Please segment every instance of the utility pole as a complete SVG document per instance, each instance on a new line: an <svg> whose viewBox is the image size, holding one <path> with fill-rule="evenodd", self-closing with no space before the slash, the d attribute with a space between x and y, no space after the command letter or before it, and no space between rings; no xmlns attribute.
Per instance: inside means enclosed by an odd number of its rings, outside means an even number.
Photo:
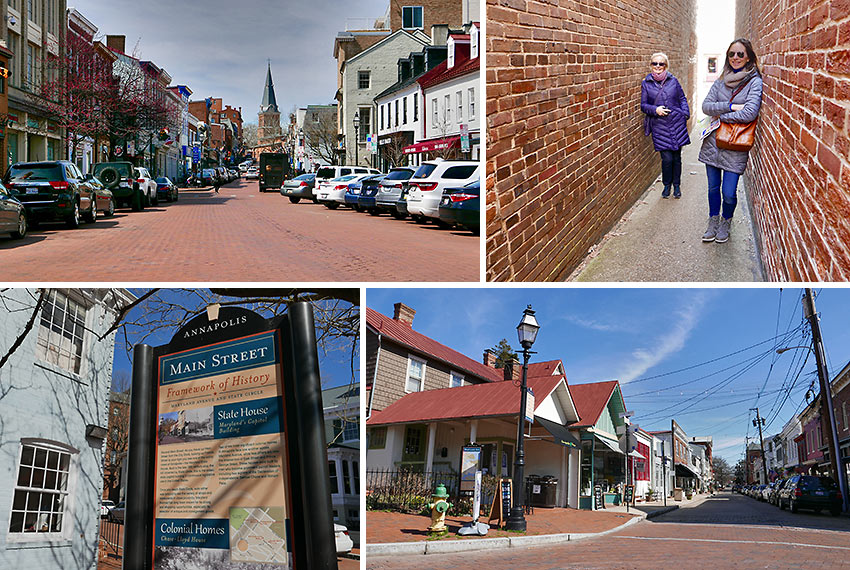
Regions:
<svg viewBox="0 0 850 570"><path fill-rule="evenodd" d="M838 482L843 501L843 508L845 512L850 511L850 499L848 495L847 484L843 475L840 458L838 454L839 446L831 389L818 317L815 306L814 296L811 288L806 288L804 298L804 315L809 320L812 332L813 350L815 354L821 391L821 418L828 418L830 423L830 435L828 444L832 470L834 479Z"/></svg>
<svg viewBox="0 0 850 570"><path fill-rule="evenodd" d="M661 444L662 463L663 479L663 486L664 506L667 507L666 477L666 471L667 459L665 455L664 442L662 439Z"/></svg>
<svg viewBox="0 0 850 570"><path fill-rule="evenodd" d="M751 408L750 411L755 410L757 415L756 419L753 422L754 426L757 426L759 431L760 447L763 466L764 476L764 481L766 485L769 481L768 474L766 464L766 459L763 441L762 426L765 422L764 418L760 418L759 409L757 406L756 408Z"/></svg>

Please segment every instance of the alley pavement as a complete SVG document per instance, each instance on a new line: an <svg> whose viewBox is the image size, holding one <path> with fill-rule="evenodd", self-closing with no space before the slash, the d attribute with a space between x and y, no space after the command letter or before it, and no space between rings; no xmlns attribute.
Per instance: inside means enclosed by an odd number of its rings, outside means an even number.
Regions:
<svg viewBox="0 0 850 570"><path fill-rule="evenodd" d="M697 131L690 134L692 143L684 147L682 153L682 199L661 199L662 186L660 177L647 190L632 208L593 250L568 279L572 281L627 282L743 282L764 281L763 272L757 256L752 224L743 179L738 183L738 204L732 223L729 241L723 244L701 242L701 237L706 230L708 219L707 182L705 165L698 161L700 143ZM657 152L654 157L660 167L660 159Z"/></svg>
<svg viewBox="0 0 850 570"><path fill-rule="evenodd" d="M479 238L466 231L440 229L436 224L421 225L409 220L398 220L387 215L373 216L342 207L334 211L306 200L294 205L278 192L259 193L257 182L240 179L222 187L217 195L210 189L180 189L179 201L135 212L122 208L114 215L69 231L60 223L43 223L19 241L0 235L0 282L175 282L346 281L369 282L406 281L478 281L480 273Z"/></svg>
<svg viewBox="0 0 850 570"><path fill-rule="evenodd" d="M521 568L529 570L627 568L652 569L664 567L715 568L850 568L850 518L819 513L791 513L748 497L730 493L720 493L671 512L622 527L610 533L572 542L460 553L421 555L367 556L367 568L375 570L451 569L467 565L471 559L478 568Z"/></svg>

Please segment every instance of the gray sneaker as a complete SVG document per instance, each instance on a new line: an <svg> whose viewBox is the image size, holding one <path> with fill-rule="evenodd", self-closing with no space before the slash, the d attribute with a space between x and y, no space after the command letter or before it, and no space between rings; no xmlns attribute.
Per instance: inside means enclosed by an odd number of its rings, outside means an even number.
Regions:
<svg viewBox="0 0 850 570"><path fill-rule="evenodd" d="M717 228L715 242L718 243L725 243L729 238L730 227L731 223L731 219L721 218L720 222Z"/></svg>
<svg viewBox="0 0 850 570"><path fill-rule="evenodd" d="M713 242L716 238L717 232L720 221L720 215L709 217L708 227L706 231L702 237L702 242Z"/></svg>

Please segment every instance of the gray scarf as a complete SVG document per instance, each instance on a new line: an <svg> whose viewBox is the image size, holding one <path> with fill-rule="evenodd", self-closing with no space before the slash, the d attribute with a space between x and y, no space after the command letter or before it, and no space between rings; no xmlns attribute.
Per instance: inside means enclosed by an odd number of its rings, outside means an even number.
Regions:
<svg viewBox="0 0 850 570"><path fill-rule="evenodd" d="M723 75L722 78L726 86L734 90L742 84L748 81L758 73L754 67L749 70L745 69L738 72L728 72Z"/></svg>

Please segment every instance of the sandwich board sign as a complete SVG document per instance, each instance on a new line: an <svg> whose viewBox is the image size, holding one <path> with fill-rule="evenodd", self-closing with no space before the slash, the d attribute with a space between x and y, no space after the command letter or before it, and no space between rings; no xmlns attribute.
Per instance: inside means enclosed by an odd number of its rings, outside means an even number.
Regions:
<svg viewBox="0 0 850 570"><path fill-rule="evenodd" d="M269 320L241 307L223 307L215 319L200 313L176 333L169 344L154 348L139 344L134 351L124 568L157 569L176 567L211 567L243 570L336 568L318 364L311 307L306 303L294 303L286 315Z"/></svg>

